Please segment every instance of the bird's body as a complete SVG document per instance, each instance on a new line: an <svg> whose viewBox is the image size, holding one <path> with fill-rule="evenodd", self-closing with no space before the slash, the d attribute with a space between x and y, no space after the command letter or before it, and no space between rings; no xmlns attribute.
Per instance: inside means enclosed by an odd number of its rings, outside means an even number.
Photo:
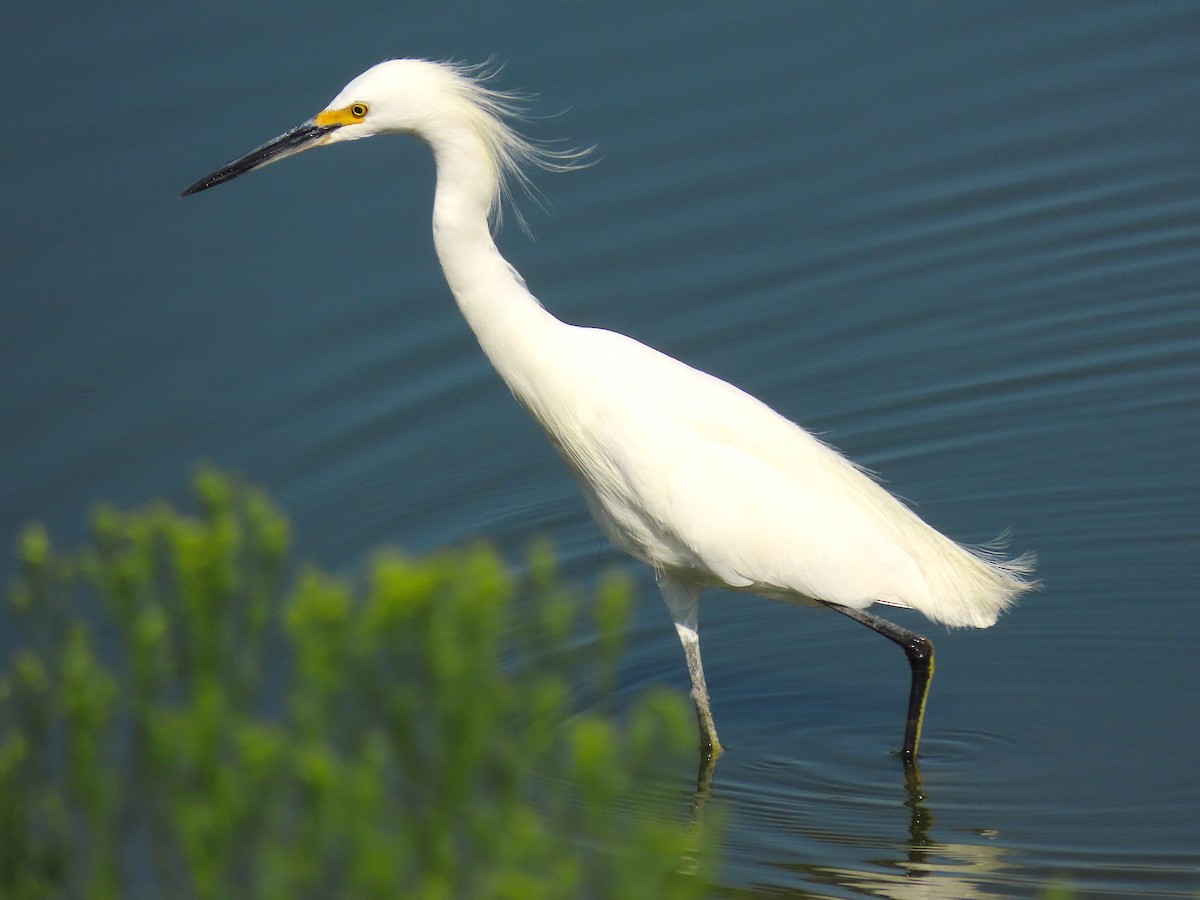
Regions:
<svg viewBox="0 0 1200 900"><path fill-rule="evenodd" d="M782 600L822 600L860 609L874 602L917 609L936 622L986 627L1012 599L1008 570L943 537L840 454L747 393L620 334L554 323L539 359L541 374L509 386L544 428L581 485L595 519L615 545L659 570L702 584L747 591Z"/></svg>
<svg viewBox="0 0 1200 900"><path fill-rule="evenodd" d="M704 747L719 752L700 661L697 612L700 587L719 586L782 600L831 606L904 645L915 670L904 754L914 759L933 652L924 639L861 611L875 602L916 609L932 620L954 626L988 627L1028 584L1029 559L1006 562L955 543L932 528L847 459L752 396L619 333L564 324L543 308L494 245L490 225L506 176L520 176L519 164L539 160L539 152L506 125L507 100L458 67L424 61L395 60L378 65L354 80L314 119L213 174L184 193L193 193L310 146L385 132L413 133L429 144L438 168L432 227L437 253L455 299L492 364L518 400L540 424L580 484L592 515L614 544L653 567L687 653Z"/></svg>

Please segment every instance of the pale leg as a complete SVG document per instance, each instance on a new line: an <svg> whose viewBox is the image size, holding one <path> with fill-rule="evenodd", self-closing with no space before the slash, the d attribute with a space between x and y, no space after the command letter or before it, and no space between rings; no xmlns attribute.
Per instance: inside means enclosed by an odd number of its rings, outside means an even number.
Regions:
<svg viewBox="0 0 1200 900"><path fill-rule="evenodd" d="M715 758L723 751L717 736L702 665L698 631L699 585L682 581L665 574L657 574L657 582L673 620L683 648L692 686L691 695L695 705L700 736L700 749L705 755Z"/></svg>

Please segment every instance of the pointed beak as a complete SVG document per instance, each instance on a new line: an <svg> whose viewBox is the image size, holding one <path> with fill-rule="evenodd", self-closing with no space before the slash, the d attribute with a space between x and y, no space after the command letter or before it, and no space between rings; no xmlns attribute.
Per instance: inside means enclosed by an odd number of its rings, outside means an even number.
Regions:
<svg viewBox="0 0 1200 900"><path fill-rule="evenodd" d="M328 135L339 128L340 124L318 124L315 118L309 120L224 166L190 186L180 194L181 197L197 193L279 160L323 143Z"/></svg>

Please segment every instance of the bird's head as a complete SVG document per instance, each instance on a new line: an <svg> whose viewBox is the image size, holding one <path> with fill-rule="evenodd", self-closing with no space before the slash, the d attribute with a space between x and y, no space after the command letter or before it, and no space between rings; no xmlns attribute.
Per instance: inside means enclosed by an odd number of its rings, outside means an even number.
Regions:
<svg viewBox="0 0 1200 900"><path fill-rule="evenodd" d="M394 59L375 65L349 82L325 108L307 121L228 164L187 188L180 196L194 194L309 148L386 133L416 134L435 148L470 160L456 170L477 187L481 203L498 216L500 198L507 195L512 183L530 187L522 168L528 164L554 171L567 171L583 165L588 150L552 150L527 140L508 123L520 117L524 97L489 88L486 68L411 59Z"/></svg>
<svg viewBox="0 0 1200 900"><path fill-rule="evenodd" d="M181 196L197 193L284 158L314 147L386 133L423 133L457 106L466 111L478 108L478 97L472 104L471 91L476 84L453 66L419 60L397 59L380 63L355 78L343 88L327 107L305 122L231 162L187 188Z"/></svg>

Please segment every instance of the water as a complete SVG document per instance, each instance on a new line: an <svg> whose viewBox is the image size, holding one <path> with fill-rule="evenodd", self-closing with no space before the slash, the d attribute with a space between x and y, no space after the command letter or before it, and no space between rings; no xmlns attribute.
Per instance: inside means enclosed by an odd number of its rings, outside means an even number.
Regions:
<svg viewBox="0 0 1200 900"><path fill-rule="evenodd" d="M351 0L334 11L304 5L268 10L221 0L202 9L175 4L60 10L10 2L0 13L0 71L10 88L4 144L0 329L0 535L37 517L70 544L92 503L182 496L193 463L211 459L269 488L294 517L302 555L342 568L384 542L420 550L484 535L514 553L533 534L550 532L579 580L622 561L600 538L557 460L490 371L449 299L427 233L433 169L418 143L385 139L306 155L186 202L176 192L219 164L311 115L361 68L395 54L506 62L498 84L539 91L531 133L598 147L594 168L537 180L550 213L524 203L537 242L508 227L500 243L540 297L565 320L618 328L750 390L880 472L932 522L962 540L985 541L1011 526L1015 550L1037 549L1045 587L987 632L931 632L940 655L926 726L923 797L906 791L896 758L907 670L895 648L848 622L751 598L712 594L702 608L706 663L726 753L709 800L730 822L722 880L727 896L1022 897L1061 877L1089 896L1188 896L1200 889L1196 586L1200 568L1200 317L1199 10L1194 3L639 4L618 9L544 3L413 5ZM642 595L623 692L686 680L680 652L647 573L637 570Z"/></svg>

